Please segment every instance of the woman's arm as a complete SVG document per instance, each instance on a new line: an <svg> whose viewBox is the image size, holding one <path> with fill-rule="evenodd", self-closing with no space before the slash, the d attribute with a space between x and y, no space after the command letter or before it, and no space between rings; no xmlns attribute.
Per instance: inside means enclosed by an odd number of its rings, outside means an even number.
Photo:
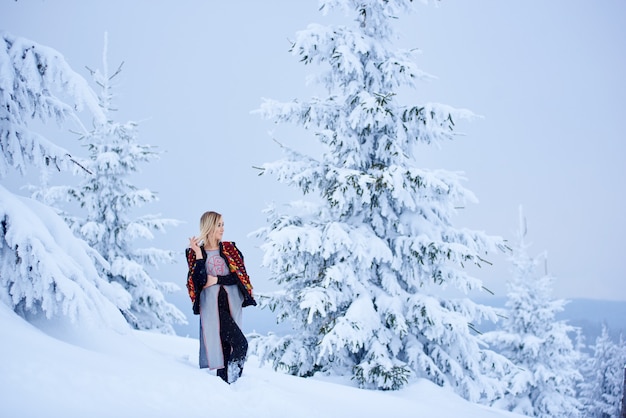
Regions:
<svg viewBox="0 0 626 418"><path fill-rule="evenodd" d="M232 273L230 273L226 275L221 275L217 276L217 284L224 285L233 285L237 284L239 280L236 274L231 272Z"/></svg>
<svg viewBox="0 0 626 418"><path fill-rule="evenodd" d="M206 286L207 282L207 276L205 260L202 258L196 259L192 277L195 289L202 289ZM198 294L199 296L199 290L197 290Z"/></svg>
<svg viewBox="0 0 626 418"><path fill-rule="evenodd" d="M194 252L195 256L195 262L194 262L192 279L196 290L199 293L197 289L202 289L206 287L208 279L207 275L205 262L204 257L202 250L199 245L198 239L195 237L191 237L189 240L189 248Z"/></svg>

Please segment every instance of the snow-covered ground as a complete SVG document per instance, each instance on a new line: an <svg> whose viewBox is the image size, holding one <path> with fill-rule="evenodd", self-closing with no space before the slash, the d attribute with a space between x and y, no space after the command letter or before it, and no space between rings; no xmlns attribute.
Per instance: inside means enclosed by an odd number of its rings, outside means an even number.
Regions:
<svg viewBox="0 0 626 418"><path fill-rule="evenodd" d="M117 417L206 417L210 416L249 417L357 417L447 417L482 418L513 417L517 415L470 403L452 393L425 380L421 380L400 391L388 392L361 390L344 381L316 378L305 379L277 373L266 367L260 367L256 358L251 356L241 379L229 386L210 373L197 367L197 340L188 338L133 331L123 333L104 330L83 331L79 328L46 321L36 327L15 314L5 305L0 302L0 415L7 418L50 417L78 418Z"/></svg>

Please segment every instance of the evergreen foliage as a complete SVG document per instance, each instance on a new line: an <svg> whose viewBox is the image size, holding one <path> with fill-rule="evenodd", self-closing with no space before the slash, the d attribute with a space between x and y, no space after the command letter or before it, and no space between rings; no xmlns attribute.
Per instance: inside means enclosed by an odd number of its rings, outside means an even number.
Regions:
<svg viewBox="0 0 626 418"><path fill-rule="evenodd" d="M483 319L496 320L495 310L466 299L441 296L448 286L464 292L481 289L481 282L463 269L468 265L483 265L486 254L503 249L501 238L451 225L457 208L475 200L473 194L462 186L463 178L459 174L416 167L415 159L420 147L455 138L455 120L472 117L471 112L433 103L406 105L398 100L399 90L412 87L428 76L416 68L414 51L392 49L395 36L391 22L414 6L410 0L321 1L323 13L339 8L356 18L351 25L324 26L313 24L298 33L290 51L306 65L318 65L322 72L314 79L328 91L326 96L284 103L267 99L258 112L277 123L292 123L312 132L324 151L320 160L285 147L286 159L263 165L262 172L301 190L312 199L267 209L268 225L257 232L263 240L264 262L282 290L263 302L282 320L290 320L297 332L284 336L270 336L253 341L262 359L292 374L306 377L318 372L350 376L362 387L389 390L399 389L412 379L425 378L454 390L469 400L491 399L500 393L499 375L506 372L509 362L482 345L471 328Z"/></svg>
<svg viewBox="0 0 626 418"><path fill-rule="evenodd" d="M60 53L48 47L43 46L24 38L17 37L5 32L0 32L0 150L0 177L5 177L11 168L24 175L29 165L42 169L51 166L61 169L68 169L74 163L67 150L51 142L44 136L31 128L35 121L64 123L68 120L80 124L77 112L82 111L86 106L99 122L104 121L104 115L98 105L97 98L84 79L72 70Z"/></svg>
<svg viewBox="0 0 626 418"><path fill-rule="evenodd" d="M137 188L130 180L131 175L138 172L139 164L152 161L159 157L153 146L140 144L137 139L139 126L134 122L118 123L113 120L114 79L121 71L121 65L115 73L109 75L107 59L107 42L105 37L105 47L103 55L103 71L90 70L94 81L100 89L98 95L99 105L106 118L106 123L97 123L93 129L79 138L89 150L89 160L81 164L89 171L80 185L49 187L37 192L36 196L49 203L61 201L76 201L86 213L85 217L66 215L66 219L76 234L82 238L108 262L100 265L100 274L113 284L121 286L127 293L121 298L119 292L114 302L122 312L131 326L141 330L156 330L170 334L174 333L172 323L187 323L184 314L172 304L166 301L164 294L180 289L175 283L162 282L150 276L147 268L174 262L176 256L173 252L154 248L137 248L137 240L150 240L154 238L153 231L164 232L168 225L177 225L178 221L153 215L132 217L137 208L157 200L156 194L150 190Z"/></svg>
<svg viewBox="0 0 626 418"><path fill-rule="evenodd" d="M115 295L118 291L99 276L94 262L105 262L102 258L82 240L76 238L55 211L33 200L17 196L0 185L0 300L27 319L62 317L86 322L91 326L104 325L122 329L123 319L105 295ZM11 169L25 175L29 168L38 168L43 172L50 167L60 170L74 166L74 161L67 150L53 143L31 126L52 121L60 124L69 122L81 129L77 112L87 108L98 123L105 119L95 94L84 79L71 69L59 52L31 41L2 32L0 38L0 177L4 178Z"/></svg>
<svg viewBox="0 0 626 418"><path fill-rule="evenodd" d="M621 408L621 402L624 392L624 371L626 367L626 344L621 335L617 345L610 337L608 327L603 323L601 335L597 337L595 343L592 347L592 354L587 360L582 369L585 379L580 385L579 399L584 406L584 416L590 418L602 418L619 417Z"/></svg>
<svg viewBox="0 0 626 418"><path fill-rule="evenodd" d="M581 405L576 396L576 387L583 380L578 368L581 358L581 352L577 351L569 335L574 333L578 330L564 321L556 321L556 314L562 311L566 301L553 299L551 295L553 278L546 272L542 274L541 269L548 258L543 254L535 258L528 256L527 231L526 222L520 206L520 225L517 243L510 258L514 268L513 275L509 283L504 315L506 318L498 330L484 334L483 339L508 358L517 366L518 370L507 383L507 394L494 404L504 409L530 416L547 418L559 416L576 417L580 416Z"/></svg>

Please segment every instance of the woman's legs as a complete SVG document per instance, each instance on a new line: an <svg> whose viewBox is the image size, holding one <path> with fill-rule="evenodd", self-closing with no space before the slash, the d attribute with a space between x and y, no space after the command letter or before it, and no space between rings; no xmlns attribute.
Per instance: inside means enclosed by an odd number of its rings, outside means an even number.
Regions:
<svg viewBox="0 0 626 418"><path fill-rule="evenodd" d="M227 294L224 288L221 288L218 294L218 305L220 320L220 336L222 343L222 347L225 367L217 371L217 375L227 382L232 383L241 376L248 349L248 343L244 335L230 314Z"/></svg>

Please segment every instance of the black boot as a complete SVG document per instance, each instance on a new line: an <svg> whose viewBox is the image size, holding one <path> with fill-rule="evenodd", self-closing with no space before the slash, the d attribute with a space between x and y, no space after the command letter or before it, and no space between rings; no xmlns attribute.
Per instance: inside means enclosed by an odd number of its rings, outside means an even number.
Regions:
<svg viewBox="0 0 626 418"><path fill-rule="evenodd" d="M217 373L217 376L221 378L225 382L230 384L230 382L228 380L228 372L227 367L223 367L225 368L218 369L216 373Z"/></svg>

